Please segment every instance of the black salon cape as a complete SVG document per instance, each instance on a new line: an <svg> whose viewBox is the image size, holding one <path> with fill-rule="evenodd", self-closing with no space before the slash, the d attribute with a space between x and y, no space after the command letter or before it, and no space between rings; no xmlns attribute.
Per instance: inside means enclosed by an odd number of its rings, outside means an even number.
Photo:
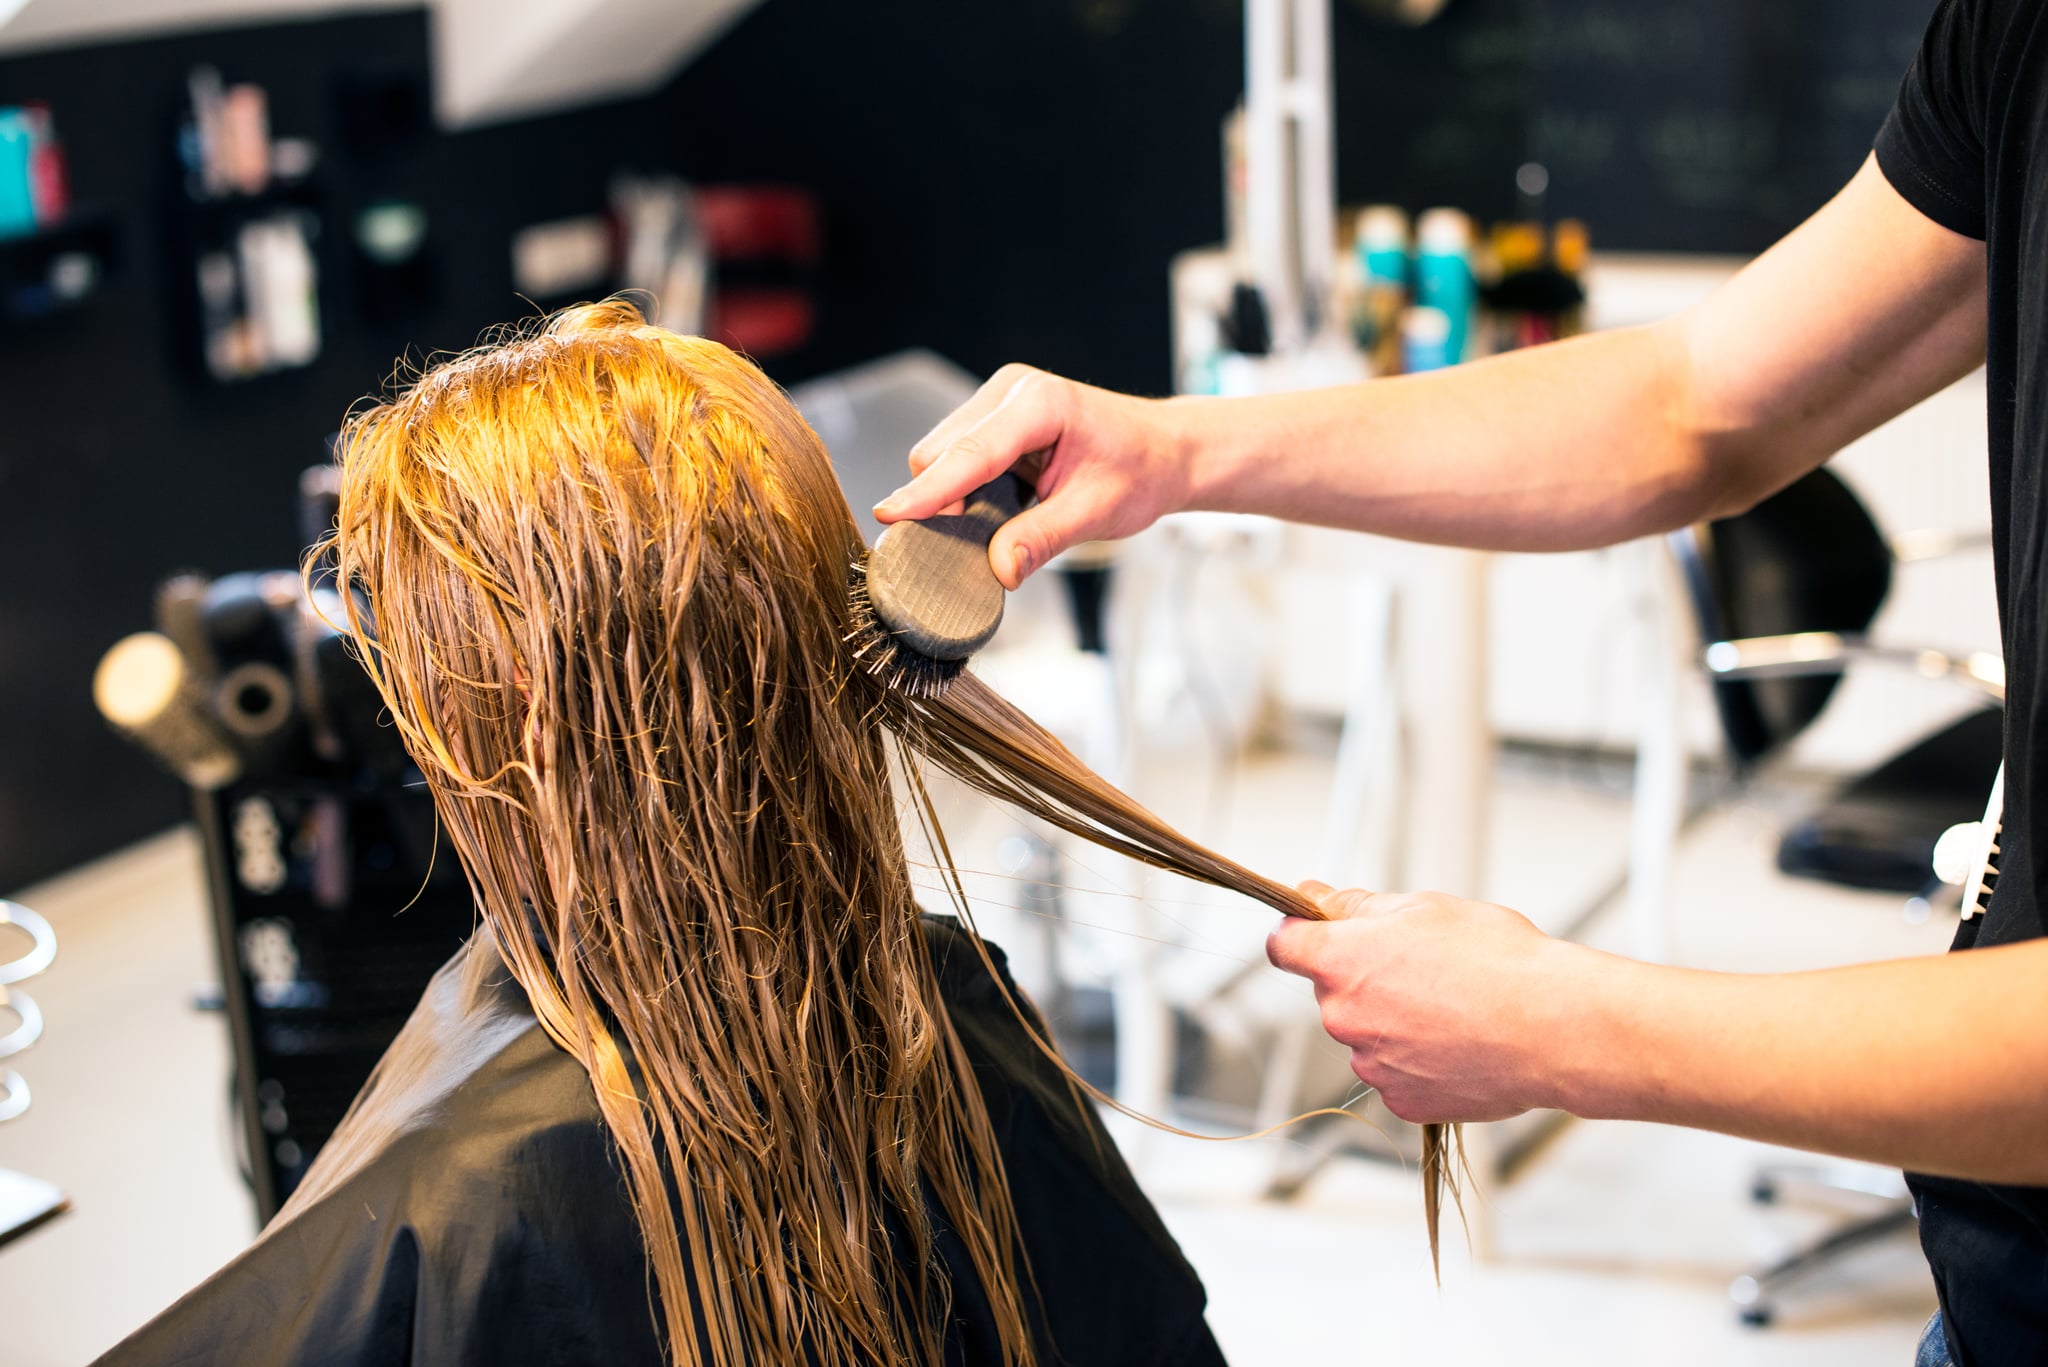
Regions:
<svg viewBox="0 0 2048 1367"><path fill-rule="evenodd" d="M309 1204L294 1203L236 1260L100 1360L107 1367L164 1367L217 1363L339 1367L658 1366L665 1358L651 1308L651 1276L618 1160L582 1067L547 1037L487 936L479 936L438 973L371 1084L319 1162L343 1159ZM1204 1289L1094 1118L1079 1111L1064 1077L1037 1051L956 922L926 917L923 925L945 1003L976 1071L1006 1167L1023 1244L1044 1305L1039 1358L1046 1364L1220 1364L1223 1360L1203 1320ZM947 1359L964 1367L1001 1361L990 1309L956 1240L934 1209L939 1257L948 1264L955 1306ZM350 1157L342 1145L349 1135L367 1141Z"/></svg>

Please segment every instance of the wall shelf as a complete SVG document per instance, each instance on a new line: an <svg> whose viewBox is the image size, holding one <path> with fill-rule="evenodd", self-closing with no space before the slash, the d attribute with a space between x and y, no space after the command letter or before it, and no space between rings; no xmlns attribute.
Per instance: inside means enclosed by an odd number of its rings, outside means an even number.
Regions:
<svg viewBox="0 0 2048 1367"><path fill-rule="evenodd" d="M112 213L87 209L73 212L60 223L45 226L25 234L0 239L0 318L12 320L33 319L79 307L93 298L118 265L118 234Z"/></svg>
<svg viewBox="0 0 2048 1367"><path fill-rule="evenodd" d="M181 367L209 385L237 386L315 364L322 346L319 304L325 193L317 173L273 181L260 191L201 196L179 193L169 206L172 216L165 238L179 290ZM281 324L273 310L295 298L303 300L303 309L287 307ZM281 265L275 253L280 233L288 242L287 259Z"/></svg>
<svg viewBox="0 0 2048 1367"><path fill-rule="evenodd" d="M181 208L198 233L227 232L248 219L288 210L318 211L320 199L316 175L304 175L290 180L275 180L263 189L252 193L238 191L209 196L184 195L180 201Z"/></svg>

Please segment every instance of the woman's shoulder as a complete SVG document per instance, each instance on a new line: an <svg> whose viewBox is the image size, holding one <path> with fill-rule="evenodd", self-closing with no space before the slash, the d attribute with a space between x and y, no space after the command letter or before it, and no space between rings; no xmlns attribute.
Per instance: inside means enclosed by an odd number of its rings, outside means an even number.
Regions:
<svg viewBox="0 0 2048 1367"><path fill-rule="evenodd" d="M948 1000L1001 1001L1004 992L1017 993L1004 951L992 942L981 940L955 917L926 913L919 916L919 923L942 995Z"/></svg>
<svg viewBox="0 0 2048 1367"><path fill-rule="evenodd" d="M645 1253L586 1074L546 1036L488 940L473 941L442 969L303 1183L249 1249L103 1360L110 1367L217 1360L225 1347L237 1361L346 1367L350 1364L580 1361L657 1365L663 1360L649 1309Z"/></svg>

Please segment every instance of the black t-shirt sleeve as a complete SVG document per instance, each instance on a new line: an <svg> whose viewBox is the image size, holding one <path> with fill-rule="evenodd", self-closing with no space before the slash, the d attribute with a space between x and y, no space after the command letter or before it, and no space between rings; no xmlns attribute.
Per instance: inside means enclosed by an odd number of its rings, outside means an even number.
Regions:
<svg viewBox="0 0 2048 1367"><path fill-rule="evenodd" d="M1875 152L1880 169L1899 194L1934 222L1957 233L1982 240L1986 232L1986 92L1997 45L1991 29L1999 19L1988 0L1941 0L1893 108L1876 137Z"/></svg>

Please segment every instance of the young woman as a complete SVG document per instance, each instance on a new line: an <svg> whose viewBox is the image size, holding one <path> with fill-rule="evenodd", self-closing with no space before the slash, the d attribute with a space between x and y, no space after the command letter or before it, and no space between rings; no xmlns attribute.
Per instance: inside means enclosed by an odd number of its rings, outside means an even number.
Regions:
<svg viewBox="0 0 2048 1367"><path fill-rule="evenodd" d="M537 332L448 361L345 427L336 558L363 651L473 886L483 925L445 971L292 1201L253 1249L108 1360L389 1363L1200 1363L1221 1361L1202 1318L1203 1292L991 953L954 922L919 917L906 867L897 791L929 822L918 768L926 760L1087 838L1305 915L1304 899L1186 842L1108 786L968 675L931 701L912 700L857 665L848 647L851 572L863 549L825 452L782 394L751 365L716 344L662 332L616 302L568 311Z"/></svg>

